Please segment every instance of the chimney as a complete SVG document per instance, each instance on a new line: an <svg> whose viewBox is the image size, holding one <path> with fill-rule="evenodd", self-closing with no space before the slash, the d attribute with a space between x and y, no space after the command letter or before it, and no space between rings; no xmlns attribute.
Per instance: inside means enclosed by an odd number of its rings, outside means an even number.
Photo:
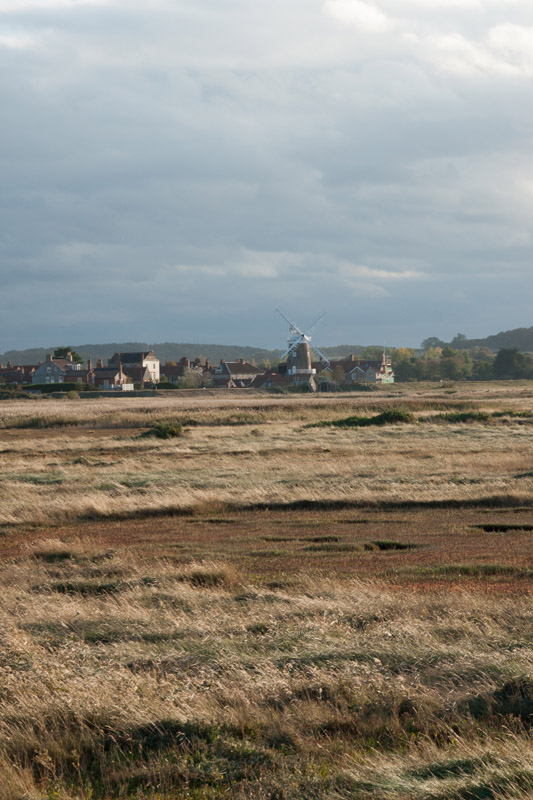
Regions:
<svg viewBox="0 0 533 800"><path fill-rule="evenodd" d="M351 362L354 362L355 360L355 356L352 352L349 357Z"/></svg>
<svg viewBox="0 0 533 800"><path fill-rule="evenodd" d="M210 366L209 360L206 357L205 366L205 370L208 371Z"/></svg>
<svg viewBox="0 0 533 800"><path fill-rule="evenodd" d="M123 362L119 361L119 380L120 384L123 384L124 380L124 377L122 367L122 363Z"/></svg>
<svg viewBox="0 0 533 800"><path fill-rule="evenodd" d="M66 360L69 362L73 362L73 358L72 353L71 351L68 351L66 355Z"/></svg>
<svg viewBox="0 0 533 800"><path fill-rule="evenodd" d="M92 360L90 356L87 361L87 369L90 373L92 370Z"/></svg>
<svg viewBox="0 0 533 800"><path fill-rule="evenodd" d="M103 369L103 362L102 358L98 358L97 363L97 368Z"/></svg>
<svg viewBox="0 0 533 800"><path fill-rule="evenodd" d="M224 359L221 358L220 360L220 364L223 365L226 363Z"/></svg>
<svg viewBox="0 0 533 800"><path fill-rule="evenodd" d="M52 354L48 353L46 355L46 362L51 362L52 360Z"/></svg>

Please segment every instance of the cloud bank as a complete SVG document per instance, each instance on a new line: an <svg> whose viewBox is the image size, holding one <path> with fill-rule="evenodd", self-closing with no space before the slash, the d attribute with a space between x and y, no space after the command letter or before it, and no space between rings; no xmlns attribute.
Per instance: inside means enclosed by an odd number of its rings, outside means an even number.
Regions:
<svg viewBox="0 0 533 800"><path fill-rule="evenodd" d="M328 310L320 334L323 345L344 341L416 344L428 334L450 339L459 329L470 336L531 324L533 179L532 145L533 5L522 0L274 0L265 5L239 0L19 0L0 0L0 100L4 109L0 153L0 349L89 340L191 340L283 346L285 333L273 311L278 305L303 323Z"/></svg>

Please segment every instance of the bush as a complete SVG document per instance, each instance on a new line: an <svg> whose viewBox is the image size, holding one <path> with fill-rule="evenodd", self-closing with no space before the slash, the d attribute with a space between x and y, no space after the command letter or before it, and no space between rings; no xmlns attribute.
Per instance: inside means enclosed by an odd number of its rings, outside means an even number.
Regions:
<svg viewBox="0 0 533 800"><path fill-rule="evenodd" d="M153 425L152 429L142 434L142 436L156 436L157 438L166 439L181 437L183 434L183 428L181 424L168 422L156 421Z"/></svg>
<svg viewBox="0 0 533 800"><path fill-rule="evenodd" d="M30 399L32 396L26 392L16 389L2 388L0 391L0 400L23 399Z"/></svg>
<svg viewBox="0 0 533 800"><path fill-rule="evenodd" d="M41 384L33 384L27 387L29 391L39 391L43 393L61 392L84 391L93 391L97 388L91 384L80 383L76 382L65 382L67 383Z"/></svg>

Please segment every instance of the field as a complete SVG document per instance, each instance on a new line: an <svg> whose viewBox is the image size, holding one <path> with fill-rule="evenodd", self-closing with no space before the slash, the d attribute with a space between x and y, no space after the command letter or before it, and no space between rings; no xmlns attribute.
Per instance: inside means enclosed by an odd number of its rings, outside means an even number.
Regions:
<svg viewBox="0 0 533 800"><path fill-rule="evenodd" d="M533 386L527 382L480 384L390 386L374 392L316 396L199 391L162 394L154 398L62 399L0 400L0 798L193 798L435 800L533 799Z"/></svg>

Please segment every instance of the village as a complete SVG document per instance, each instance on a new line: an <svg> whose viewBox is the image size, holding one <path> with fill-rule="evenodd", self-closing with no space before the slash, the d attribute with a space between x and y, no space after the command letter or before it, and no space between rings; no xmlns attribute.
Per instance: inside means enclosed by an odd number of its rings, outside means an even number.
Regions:
<svg viewBox="0 0 533 800"><path fill-rule="evenodd" d="M319 361L312 361L309 341L297 339L287 351L287 359L274 367L249 363L242 359L231 361L222 359L214 366L206 359L182 357L177 363L172 361L163 364L153 351L135 352L117 352L104 364L101 358L84 362L74 352L59 347L54 354L48 353L45 360L37 364L0 364L0 384L6 387L19 387L32 391L48 390L54 385L59 390L96 390L114 392L129 392L137 390L161 388L176 388L277 389L281 390L295 387L305 391L327 391L336 386L366 383L371 384L394 383L394 372L385 352L380 360L359 359L351 353L346 359L329 360L323 354Z"/></svg>

